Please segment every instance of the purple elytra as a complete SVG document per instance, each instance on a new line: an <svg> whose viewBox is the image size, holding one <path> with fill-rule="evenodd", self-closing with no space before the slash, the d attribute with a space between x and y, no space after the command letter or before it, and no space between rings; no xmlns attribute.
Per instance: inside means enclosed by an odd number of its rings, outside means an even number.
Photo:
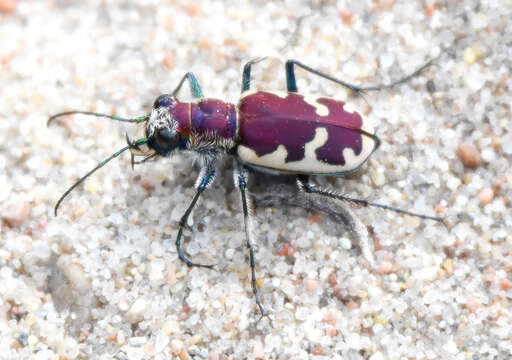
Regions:
<svg viewBox="0 0 512 360"><path fill-rule="evenodd" d="M268 92L257 92L241 98L239 105L239 143L255 151L259 157L276 151L279 145L283 145L287 151L286 163L305 159L305 144L313 140L317 128L325 128L328 134L327 141L315 150L317 160L332 165L345 165L346 161L343 155L343 149L348 148L353 150L355 155L361 154L363 138L361 130L363 123L362 117L358 114L345 111L343 102L327 98L315 98L316 106L306 102L304 96L296 93L289 93L284 97ZM317 113L319 107L324 111L325 115Z"/></svg>

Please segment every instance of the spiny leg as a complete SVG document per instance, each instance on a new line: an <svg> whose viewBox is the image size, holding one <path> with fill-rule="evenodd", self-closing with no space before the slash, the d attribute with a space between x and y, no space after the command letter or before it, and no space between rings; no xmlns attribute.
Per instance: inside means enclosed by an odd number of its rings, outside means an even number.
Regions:
<svg viewBox="0 0 512 360"><path fill-rule="evenodd" d="M360 248L361 252L372 268L375 263L370 244L368 230L350 207L338 200L324 197L320 195L313 196L303 191L296 191L296 184L290 184L282 182L278 184L264 182L267 186L265 187L266 191L255 193L253 197L255 207L281 207L288 206L299 207L312 212L317 212L325 214L331 218L336 224L343 224L345 228L351 232Z"/></svg>
<svg viewBox="0 0 512 360"><path fill-rule="evenodd" d="M440 222L444 221L444 217L431 216L423 214L412 212L388 205L379 203L372 202L362 199L358 199L345 196L328 189L319 188L309 182L309 177L306 175L297 175L297 184L300 190L310 193L314 193L325 196L330 198L353 202L365 207L370 206L377 207L403 214L418 217L424 219L428 219Z"/></svg>
<svg viewBox="0 0 512 360"><path fill-rule="evenodd" d="M191 95L195 98L203 98L204 96L201 88L195 76L192 72L189 72L185 74L176 88L172 93L172 95L176 97L177 94L180 90L185 80L188 80L190 87Z"/></svg>
<svg viewBox="0 0 512 360"><path fill-rule="evenodd" d="M249 251L249 255L251 270L251 281L256 303L262 316L266 315L265 311L261 303L258 291L256 280L254 252L252 245L252 218L250 212L250 206L249 199L246 192L247 186L247 180L248 176L247 171L242 165L235 163L235 168L234 177L235 185L239 188L241 196L246 238L246 246Z"/></svg>
<svg viewBox="0 0 512 360"><path fill-rule="evenodd" d="M296 92L298 91L296 83L295 71L294 67L295 65L309 72L339 84L355 92L360 92L384 89L385 88L390 88L408 81L419 74L433 63L435 59L434 58L412 73L400 79L389 84L377 85L376 86L362 87L337 79L329 75L312 68L302 63L292 59L291 59L286 62L285 69L286 69L287 87L287 92Z"/></svg>
<svg viewBox="0 0 512 360"><path fill-rule="evenodd" d="M180 220L179 225L179 229L178 234L176 240L176 246L179 258L189 266L196 266L201 267L212 268L214 265L197 264L192 262L185 256L181 247L181 240L184 228L187 226L188 218L193 209L196 204L199 197L207 188L213 181L215 177L215 164L213 161L212 163L206 164L202 166L196 184L196 193L193 198L192 201L184 214Z"/></svg>

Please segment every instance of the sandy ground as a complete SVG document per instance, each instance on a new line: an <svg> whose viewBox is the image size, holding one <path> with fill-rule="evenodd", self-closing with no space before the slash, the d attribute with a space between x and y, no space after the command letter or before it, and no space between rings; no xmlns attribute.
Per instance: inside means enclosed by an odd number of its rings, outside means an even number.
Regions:
<svg viewBox="0 0 512 360"><path fill-rule="evenodd" d="M512 78L512 4L508 1L284 1L280 2L250 1L28 1L0 0L0 359L21 359L506 359L512 357L512 245L510 200L512 196ZM368 116L383 144L359 172L346 178L317 178L313 181L347 194L415 211L448 217L445 225L373 208L361 210L350 204L332 204L325 214L320 211L325 202L296 202L314 211L289 206L294 191L276 185L272 178L252 174L250 185L257 203L254 231L259 292L269 316L261 320L252 294L239 195L233 185L231 159L222 162L216 184L201 198L185 237L186 255L201 263L216 263L216 270L189 268L179 261L174 245L179 220L192 198L197 171L188 153L130 168L129 154L123 154L93 175L64 201L56 218L52 209L63 192L97 163L125 145L125 133L133 134L134 126L84 116L64 117L47 129L48 115L73 108L132 117L147 114L158 94L172 91L186 71L194 71L206 95L237 103L240 91L242 66L247 60L264 55L293 58L340 79L363 85L385 84L410 73L433 58L435 64L404 85L355 97L340 86L298 70L299 91L347 99ZM278 61L268 61L253 68L254 85L261 89L285 89L284 66ZM342 226L350 213L352 226ZM182 92L181 100L191 99L187 91Z"/></svg>

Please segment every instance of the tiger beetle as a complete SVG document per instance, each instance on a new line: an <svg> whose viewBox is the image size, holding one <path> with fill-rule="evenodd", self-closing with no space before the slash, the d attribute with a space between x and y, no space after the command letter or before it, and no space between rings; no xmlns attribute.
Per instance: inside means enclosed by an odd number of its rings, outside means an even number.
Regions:
<svg viewBox="0 0 512 360"><path fill-rule="evenodd" d="M285 66L287 91L262 91L251 89L251 67L266 58L259 58L249 61L243 68L241 97L237 105L215 99L205 98L196 77L190 72L186 73L174 91L157 97L149 114L133 119L86 111L69 111L50 116L48 123L61 116L76 114L84 114L126 122L143 124L143 136L135 140L126 137L127 145L102 161L67 190L57 202L54 210L56 216L59 207L65 197L95 171L127 150L131 152L131 165L160 156L169 156L179 151L190 151L198 157L199 174L195 184L196 194L179 222L179 228L175 243L180 260L189 266L212 268L213 265L195 263L185 256L182 247L182 237L188 218L202 193L215 181L217 162L225 155L232 156L234 164L233 180L240 193L244 218L246 243L249 254L252 290L261 315L265 314L257 289L251 222L250 200L247 193L248 169L274 174L294 174L299 191L318 194L327 198L342 200L365 206L377 207L421 218L442 222L444 218L416 213L383 204L345 196L332 190L318 187L310 182L309 175L342 176L358 170L379 146L380 141L367 119L350 104L342 101L320 96L299 94L295 74L296 67L343 86L357 93L391 87L407 81L427 67L428 63L410 75L388 85L368 87L360 87L337 79L295 60L287 60ZM189 83L194 102L180 102L177 95L185 81ZM136 163L133 156L143 156L142 160Z"/></svg>

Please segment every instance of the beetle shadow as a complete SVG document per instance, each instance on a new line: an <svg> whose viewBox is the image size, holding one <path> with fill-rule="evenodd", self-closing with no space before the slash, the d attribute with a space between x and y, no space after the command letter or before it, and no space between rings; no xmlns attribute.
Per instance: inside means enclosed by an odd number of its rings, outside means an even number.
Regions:
<svg viewBox="0 0 512 360"><path fill-rule="evenodd" d="M370 266L374 267L373 248L370 244L368 231L365 225L361 222L356 214L350 209L350 205L342 201L325 197L321 195L308 193L298 190L296 183L296 177L289 175L278 175L258 174L257 181L251 185L251 194L256 208L273 207L298 207L310 212L318 212L326 215L332 221L323 221L318 224L326 234L332 235L338 237L346 236L351 238L352 245L358 249ZM342 233L344 229L348 234ZM333 224L341 226L332 226Z"/></svg>

